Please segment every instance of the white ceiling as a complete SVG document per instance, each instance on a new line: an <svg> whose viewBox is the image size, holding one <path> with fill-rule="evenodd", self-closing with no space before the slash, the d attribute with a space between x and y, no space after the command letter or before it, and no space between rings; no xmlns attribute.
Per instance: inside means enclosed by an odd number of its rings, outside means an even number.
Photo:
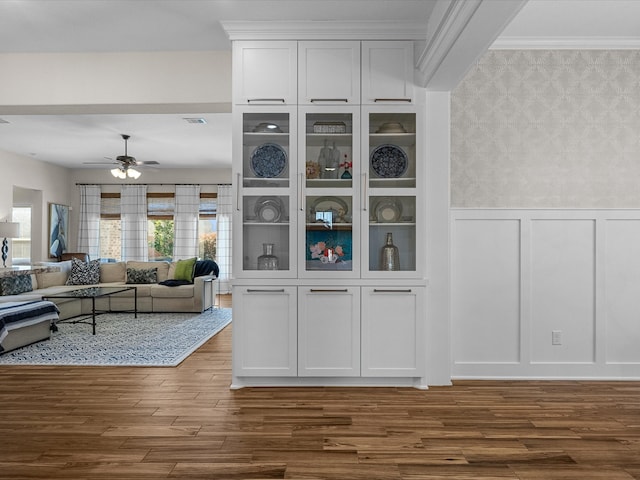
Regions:
<svg viewBox="0 0 640 480"><path fill-rule="evenodd" d="M36 52L172 51L229 49L230 45L220 21L374 21L424 23L426 32L428 19L436 4L434 0L92 0L1 0L0 5L0 53ZM0 108L0 117L10 123L0 125L0 149L74 168L93 167L82 162L96 162L122 154L124 146L119 134L130 134L129 153L139 160L155 160L161 162L158 168L230 166L231 153L231 123L229 113L204 114L76 115L3 115ZM530 0L498 39L497 44L523 46L525 41L531 44L547 39L579 41L613 39L632 45L640 40L640 0ZM188 124L183 117L204 117L207 125Z"/></svg>

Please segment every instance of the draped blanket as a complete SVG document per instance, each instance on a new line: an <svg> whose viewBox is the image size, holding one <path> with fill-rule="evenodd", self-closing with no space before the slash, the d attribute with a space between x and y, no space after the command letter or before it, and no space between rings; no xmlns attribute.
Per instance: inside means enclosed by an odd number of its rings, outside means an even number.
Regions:
<svg viewBox="0 0 640 480"><path fill-rule="evenodd" d="M32 325L40 322L46 320L54 322L58 319L59 309L53 302L47 301L30 301L28 302L12 302L0 303L0 343L7 336L9 331L15 328ZM0 345L0 352L4 349Z"/></svg>

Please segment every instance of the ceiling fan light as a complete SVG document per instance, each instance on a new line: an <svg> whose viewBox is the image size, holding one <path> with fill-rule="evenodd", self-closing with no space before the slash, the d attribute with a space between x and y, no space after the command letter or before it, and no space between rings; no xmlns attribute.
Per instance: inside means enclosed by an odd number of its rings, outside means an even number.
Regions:
<svg viewBox="0 0 640 480"><path fill-rule="evenodd" d="M131 177L129 178L137 179L141 176L141 172L138 171L133 168L128 168L126 174L126 176Z"/></svg>
<svg viewBox="0 0 640 480"><path fill-rule="evenodd" d="M114 168L110 170L111 173L115 178L124 179L126 178L126 173L120 168Z"/></svg>

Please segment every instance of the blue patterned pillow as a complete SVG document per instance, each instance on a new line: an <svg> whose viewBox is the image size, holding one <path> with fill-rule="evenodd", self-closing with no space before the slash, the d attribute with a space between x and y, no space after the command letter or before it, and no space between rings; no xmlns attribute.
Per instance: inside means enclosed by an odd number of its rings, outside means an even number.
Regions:
<svg viewBox="0 0 640 480"><path fill-rule="evenodd" d="M71 270L67 280L66 285L91 285L99 283L100 275L100 263L99 259L93 260L88 262L84 262L75 258L72 258Z"/></svg>
<svg viewBox="0 0 640 480"><path fill-rule="evenodd" d="M157 283L157 268L143 269L127 268L127 273L126 284L146 284Z"/></svg>
<svg viewBox="0 0 640 480"><path fill-rule="evenodd" d="M20 275L13 277L0 277L0 291L2 295L16 295L22 293L29 292L33 290L31 275Z"/></svg>

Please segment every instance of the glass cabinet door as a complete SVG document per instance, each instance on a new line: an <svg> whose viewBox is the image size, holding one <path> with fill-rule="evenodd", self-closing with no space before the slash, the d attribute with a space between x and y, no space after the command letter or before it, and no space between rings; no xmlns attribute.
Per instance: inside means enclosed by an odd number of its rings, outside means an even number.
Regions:
<svg viewBox="0 0 640 480"><path fill-rule="evenodd" d="M270 111L243 112L242 117L242 186L253 188L286 188L291 185L292 169L291 156L296 154L292 144L291 125L292 120L290 112Z"/></svg>
<svg viewBox="0 0 640 480"><path fill-rule="evenodd" d="M242 236L243 241L242 246L243 252L242 267L244 271L263 271L267 272L286 271L290 270L290 235L291 231L290 214L290 197L283 195L247 195L243 197Z"/></svg>
<svg viewBox="0 0 640 480"><path fill-rule="evenodd" d="M368 261L368 270L374 272L385 272L416 271L416 199L412 196L369 196L368 243L369 256Z"/></svg>
<svg viewBox="0 0 640 480"><path fill-rule="evenodd" d="M314 106L299 109L298 129L300 158L298 167L300 188L298 193L301 197L299 224L305 226L299 238L299 244L305 251L299 252L300 264L299 272L301 276L317 278L334 276L339 272L338 277L353 277L359 275L359 260L362 253L359 244L359 228L354 229L354 225L359 225L360 217L357 193L360 168L359 109L349 106Z"/></svg>
<svg viewBox="0 0 640 480"><path fill-rule="evenodd" d="M366 172L369 178L368 183L369 188L415 188L417 172L416 151L416 112L388 111L369 111L366 116L368 126L366 138L368 145L367 153L368 157L368 168Z"/></svg>
<svg viewBox="0 0 640 480"><path fill-rule="evenodd" d="M360 254L357 243L354 239L353 218L353 202L351 196L339 195L326 195L321 196L306 196L305 201L307 206L304 243L305 247L304 272L354 272L354 261L357 266L357 255Z"/></svg>
<svg viewBox="0 0 640 480"><path fill-rule="evenodd" d="M296 270L295 261L296 219L294 203L295 182L297 165L295 108L274 106L242 108L233 120L241 124L240 133L234 137L234 177L236 185L236 204L233 229L238 239L234 247L234 272L238 277L261 278L294 277Z"/></svg>
<svg viewBox="0 0 640 480"><path fill-rule="evenodd" d="M363 175L364 203L362 222L364 258L363 276L378 278L413 278L422 271L424 260L424 214L421 201L424 184L421 180L424 170L424 149L422 139L423 117L417 107L388 106L384 108L369 107L363 110L363 151L367 157Z"/></svg>

